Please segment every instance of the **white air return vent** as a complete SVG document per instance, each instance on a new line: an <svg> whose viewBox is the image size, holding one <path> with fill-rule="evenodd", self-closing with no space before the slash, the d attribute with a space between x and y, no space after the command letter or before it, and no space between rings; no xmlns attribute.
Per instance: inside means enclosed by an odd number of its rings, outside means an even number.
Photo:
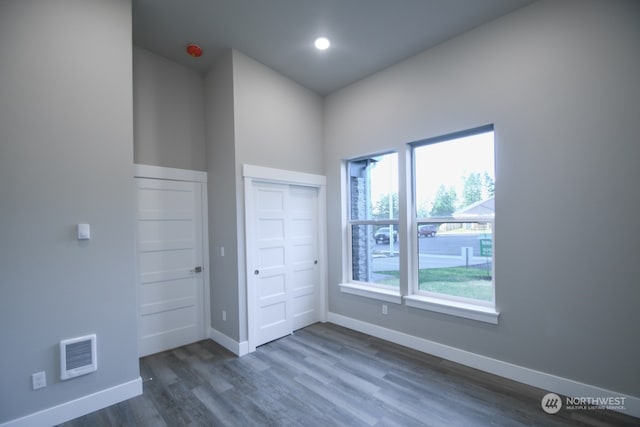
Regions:
<svg viewBox="0 0 640 427"><path fill-rule="evenodd" d="M96 334L76 338L64 340L60 342L61 380L65 380L92 372L97 371Z"/></svg>

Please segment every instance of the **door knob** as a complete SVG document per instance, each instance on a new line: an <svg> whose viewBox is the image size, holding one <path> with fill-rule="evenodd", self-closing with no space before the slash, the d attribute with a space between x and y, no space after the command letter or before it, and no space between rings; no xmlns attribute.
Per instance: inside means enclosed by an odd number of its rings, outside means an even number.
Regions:
<svg viewBox="0 0 640 427"><path fill-rule="evenodd" d="M259 274L259 270L256 269L254 272L254 275L258 275Z"/></svg>

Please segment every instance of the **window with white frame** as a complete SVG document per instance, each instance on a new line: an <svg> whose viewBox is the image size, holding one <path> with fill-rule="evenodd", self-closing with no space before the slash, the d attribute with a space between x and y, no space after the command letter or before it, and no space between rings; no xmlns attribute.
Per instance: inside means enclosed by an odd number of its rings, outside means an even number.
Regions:
<svg viewBox="0 0 640 427"><path fill-rule="evenodd" d="M399 254L401 247L398 237L398 156L396 152L352 160L347 163L348 191L348 204L349 208L348 219L350 258L350 282L363 284L384 289L398 289L400 273L399 264Z"/></svg>
<svg viewBox="0 0 640 427"><path fill-rule="evenodd" d="M494 138L493 125L422 141L412 144L413 168L416 239L413 268L413 295L429 297L453 302L493 308L495 299L494 284L493 233L495 217L495 195Z"/></svg>

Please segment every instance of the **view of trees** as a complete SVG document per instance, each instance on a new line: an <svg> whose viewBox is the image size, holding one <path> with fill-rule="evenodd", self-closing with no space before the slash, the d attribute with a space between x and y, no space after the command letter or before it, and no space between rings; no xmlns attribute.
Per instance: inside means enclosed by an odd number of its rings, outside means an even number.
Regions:
<svg viewBox="0 0 640 427"><path fill-rule="evenodd" d="M457 199L457 195L455 189L451 186L448 190L444 185L440 185L437 192L430 211L429 214L431 216L448 216L452 214L456 209Z"/></svg>
<svg viewBox="0 0 640 427"><path fill-rule="evenodd" d="M440 185L430 206L424 204L417 207L417 211L418 217L437 216L450 216L457 210L461 209L479 201L487 199L494 196L495 190L495 182L491 175L486 171L482 173L478 172L473 172L462 176L462 194L459 196L454 186L447 187L444 185ZM386 212L388 213L388 202Z"/></svg>
<svg viewBox="0 0 640 427"><path fill-rule="evenodd" d="M482 178L480 173L471 173L463 177L463 206L467 206L480 200L482 200Z"/></svg>
<svg viewBox="0 0 640 427"><path fill-rule="evenodd" d="M457 210L494 196L494 189L495 183L493 178L485 171L484 173L474 172L468 174L462 177L463 186L462 197L459 204L455 189L451 186L448 190L442 184L438 189L429 214L431 216L450 216Z"/></svg>
<svg viewBox="0 0 640 427"><path fill-rule="evenodd" d="M386 219L393 218L397 219L399 216L399 209L398 194L394 192L395 193L390 194L388 193L382 196L372 208L372 219ZM393 211L392 212L394 216L390 217L389 212L389 197L391 197L391 203Z"/></svg>
<svg viewBox="0 0 640 427"><path fill-rule="evenodd" d="M495 183L492 177L485 171L483 174L476 172L471 173L463 177L463 202L460 207L468 206L474 203L494 196L494 187Z"/></svg>

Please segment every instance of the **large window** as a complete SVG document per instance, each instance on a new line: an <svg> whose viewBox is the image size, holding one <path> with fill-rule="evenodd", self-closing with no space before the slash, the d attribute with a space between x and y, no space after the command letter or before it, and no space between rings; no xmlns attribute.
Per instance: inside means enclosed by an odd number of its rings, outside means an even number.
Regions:
<svg viewBox="0 0 640 427"><path fill-rule="evenodd" d="M342 292L496 324L500 315L495 308L494 268L495 180L493 124L482 127L408 144L404 157L396 152L352 159L346 162L346 186L347 201L344 283L339 284Z"/></svg>
<svg viewBox="0 0 640 427"><path fill-rule="evenodd" d="M413 145L414 170L413 168L416 236L417 241L414 266L413 294L477 305L494 307L493 263L494 189L495 179L493 126L485 127L420 142Z"/></svg>
<svg viewBox="0 0 640 427"><path fill-rule="evenodd" d="M399 254L401 247L398 237L398 153L389 153L381 155L349 161L347 166L348 180L349 214L350 272L350 282L358 282L383 288L391 289L399 287Z"/></svg>

